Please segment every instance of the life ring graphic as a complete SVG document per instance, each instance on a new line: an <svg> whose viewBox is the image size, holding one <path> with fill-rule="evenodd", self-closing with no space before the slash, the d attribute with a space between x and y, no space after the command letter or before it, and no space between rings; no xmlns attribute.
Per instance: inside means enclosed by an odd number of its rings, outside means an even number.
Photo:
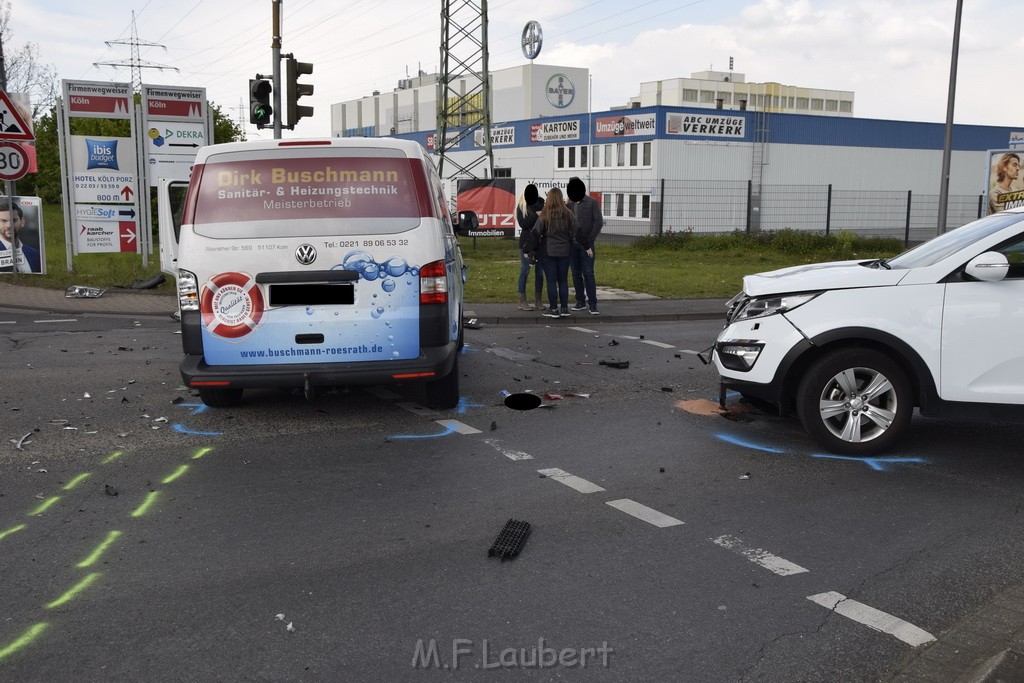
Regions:
<svg viewBox="0 0 1024 683"><path fill-rule="evenodd" d="M264 300L260 289L252 278L243 273L235 272L217 274L203 285L200 296L200 308L203 321L209 331L218 336L230 339L236 339L248 335L258 326L264 311Z"/></svg>

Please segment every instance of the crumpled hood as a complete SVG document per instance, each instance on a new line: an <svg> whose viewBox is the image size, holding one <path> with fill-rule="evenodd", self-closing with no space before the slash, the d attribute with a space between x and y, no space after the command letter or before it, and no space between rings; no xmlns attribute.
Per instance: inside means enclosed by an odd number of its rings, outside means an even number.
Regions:
<svg viewBox="0 0 1024 683"><path fill-rule="evenodd" d="M743 280L743 291L749 296L759 296L794 292L886 286L896 285L909 271L866 267L859 264L871 262L863 260L849 260L801 265L745 276Z"/></svg>

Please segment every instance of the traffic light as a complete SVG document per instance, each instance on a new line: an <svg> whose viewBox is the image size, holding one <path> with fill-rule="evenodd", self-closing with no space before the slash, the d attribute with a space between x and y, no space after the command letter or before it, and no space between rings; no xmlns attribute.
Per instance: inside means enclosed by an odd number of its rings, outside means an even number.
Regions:
<svg viewBox="0 0 1024 683"><path fill-rule="evenodd" d="M314 88L313 84L298 83L298 77L313 73L313 64L309 63L299 62L293 57L289 56L286 61L287 101L287 121L290 128L293 128L300 118L313 116L313 106L300 106L297 100L301 97L313 94Z"/></svg>
<svg viewBox="0 0 1024 683"><path fill-rule="evenodd" d="M260 128L271 125L271 118L274 112L270 103L270 99L273 88L271 81L266 79L249 79L250 103L250 123L256 124Z"/></svg>

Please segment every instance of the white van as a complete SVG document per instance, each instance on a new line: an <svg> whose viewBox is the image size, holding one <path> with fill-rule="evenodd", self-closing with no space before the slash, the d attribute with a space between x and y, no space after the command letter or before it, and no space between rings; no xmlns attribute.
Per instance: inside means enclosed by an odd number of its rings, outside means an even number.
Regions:
<svg viewBox="0 0 1024 683"><path fill-rule="evenodd" d="M238 404L245 388L264 387L303 388L309 398L317 387L411 381L425 382L428 403L439 410L454 407L459 399L457 354L463 343L462 319L464 268L444 190L433 163L417 142L389 139L278 140L214 145L200 149L189 183L164 182L158 190L162 270L176 275L185 357L180 368L185 385L197 389L205 405L221 407ZM475 215L465 215L467 229L475 222Z"/></svg>

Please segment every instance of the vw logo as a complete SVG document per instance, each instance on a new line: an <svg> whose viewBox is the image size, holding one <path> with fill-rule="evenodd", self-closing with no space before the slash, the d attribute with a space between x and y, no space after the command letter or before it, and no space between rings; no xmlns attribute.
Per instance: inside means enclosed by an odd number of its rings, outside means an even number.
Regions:
<svg viewBox="0 0 1024 683"><path fill-rule="evenodd" d="M298 262L303 265L310 265L316 260L317 254L316 249L311 245L307 244L303 244L296 249L295 256Z"/></svg>

